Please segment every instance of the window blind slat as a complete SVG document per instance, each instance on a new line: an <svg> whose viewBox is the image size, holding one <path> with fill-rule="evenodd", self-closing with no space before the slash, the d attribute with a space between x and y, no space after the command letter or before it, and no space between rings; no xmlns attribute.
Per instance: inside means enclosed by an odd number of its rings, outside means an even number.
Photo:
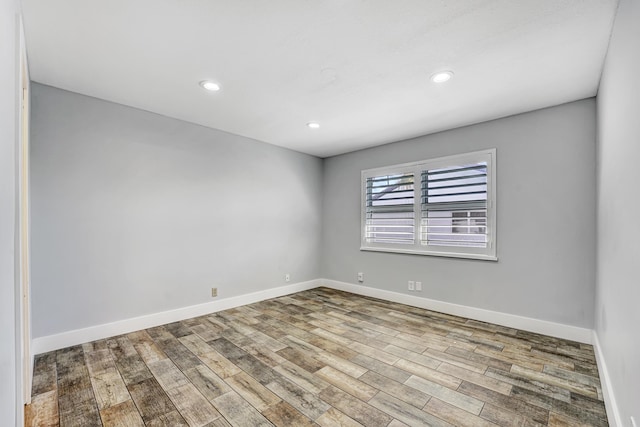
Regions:
<svg viewBox="0 0 640 427"><path fill-rule="evenodd" d="M399 204L397 205L389 205L371 206L367 207L367 215L370 213L381 213L388 212L386 213L399 212L409 212L414 213L414 205L404 204Z"/></svg>
<svg viewBox="0 0 640 427"><path fill-rule="evenodd" d="M461 188L486 185L486 180L482 180L482 181L471 183L458 184L450 185L430 186L429 189L432 190L440 190L454 188ZM421 188L425 188L424 186Z"/></svg>
<svg viewBox="0 0 640 427"><path fill-rule="evenodd" d="M384 198L372 199L372 204L376 203L380 203L385 201L394 200L409 200L407 199L413 200L413 192L412 190L411 195L407 195L395 197L387 197L385 196ZM395 196L398 195L395 193L385 193Z"/></svg>
<svg viewBox="0 0 640 427"><path fill-rule="evenodd" d="M413 183L413 173L407 173L405 174L396 174L388 175L377 177L367 178L367 185L369 186L375 183L384 182L390 183L392 181L396 182L401 181L404 179Z"/></svg>
<svg viewBox="0 0 640 427"><path fill-rule="evenodd" d="M461 172L473 170L479 170L483 171L486 176L486 172L487 168L486 165L480 164L476 164L478 165L474 165L459 167L451 167L429 170L425 172L431 176L449 173L453 173L460 174Z"/></svg>
<svg viewBox="0 0 640 427"><path fill-rule="evenodd" d="M429 183L437 183L442 182L459 180L461 178L457 177L454 177L450 178L429 179ZM476 178L481 178L486 177L486 173L482 173L484 174L467 175L463 178L467 179Z"/></svg>
<svg viewBox="0 0 640 427"><path fill-rule="evenodd" d="M424 197L421 206L423 212L428 211L455 211L459 210L464 211L477 211L486 212L487 204L486 200L470 201L445 202L435 203L429 204Z"/></svg>
<svg viewBox="0 0 640 427"><path fill-rule="evenodd" d="M431 199L438 197L449 197L467 195L475 195L473 194L484 195L486 199L486 190L482 190L478 191L458 192L444 192L440 194L433 194L430 192L428 197ZM477 199L483 200L482 196Z"/></svg>

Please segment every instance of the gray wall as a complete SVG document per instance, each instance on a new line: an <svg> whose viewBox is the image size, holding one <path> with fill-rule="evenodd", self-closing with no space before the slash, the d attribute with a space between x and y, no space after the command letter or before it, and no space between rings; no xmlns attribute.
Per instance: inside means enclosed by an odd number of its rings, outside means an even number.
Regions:
<svg viewBox="0 0 640 427"><path fill-rule="evenodd" d="M210 288L217 287L220 299L285 285L284 274L291 273L291 283L319 278L322 165L321 159L196 125L34 83L32 90L32 274L33 338L211 301Z"/></svg>
<svg viewBox="0 0 640 427"><path fill-rule="evenodd" d="M592 327L595 279L595 100L589 99L546 109L325 159L323 222L323 253L322 270L325 278L355 283L358 270L364 272L366 286L406 293L408 279L422 281L424 290L411 295L587 328ZM360 172L364 169L472 151L497 147L497 262L360 251Z"/></svg>
<svg viewBox="0 0 640 427"><path fill-rule="evenodd" d="M0 125L0 336L0 425L7 426L18 425L16 416L21 407L17 400L19 379L16 360L16 317L15 245L16 219L16 161L17 85L16 37L17 31L16 27L18 8L17 2L10 0L0 0Z"/></svg>
<svg viewBox="0 0 640 427"><path fill-rule="evenodd" d="M640 53L640 0L621 0L614 28L598 96L598 265L596 311L596 329L622 418L623 425L628 425L630 416L635 416L636 422L640 426L640 336L638 330L640 323L640 279L638 269L640 258L640 166Z"/></svg>
<svg viewBox="0 0 640 427"><path fill-rule="evenodd" d="M38 84L33 87L32 183L33 337L37 337L210 301L209 288L217 285L222 298L284 285L283 275L288 271L296 282L322 277L354 283L357 271L365 271L366 285L405 293L407 280L423 281L423 297L584 327L592 327L595 265L595 101L587 100L326 159L323 173L322 160L239 137ZM478 261L360 251L360 173L363 169L491 147L498 148L498 262Z"/></svg>

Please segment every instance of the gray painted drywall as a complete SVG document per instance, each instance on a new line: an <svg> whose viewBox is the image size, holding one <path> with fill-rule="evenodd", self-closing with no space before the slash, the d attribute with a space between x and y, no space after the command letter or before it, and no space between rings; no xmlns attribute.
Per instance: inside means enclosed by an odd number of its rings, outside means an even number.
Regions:
<svg viewBox="0 0 640 427"><path fill-rule="evenodd" d="M595 278L595 99L588 99L572 103L325 159L324 184L322 272L325 278L356 284L356 272L364 271L367 286L459 304L587 328L592 328ZM497 262L360 251L360 172L365 169L478 150L497 147ZM407 292L407 280L423 281L423 292Z"/></svg>
<svg viewBox="0 0 640 427"><path fill-rule="evenodd" d="M640 0L621 0L613 32L597 99L598 121L598 223L597 284L595 316L596 331L614 391L623 425L629 425L629 417L633 415L640 426L640 337L638 331L640 323L640 280L638 270L640 258L640 223L637 216L640 211L640 170L638 166L640 159L640 57Z"/></svg>
<svg viewBox="0 0 640 427"><path fill-rule="evenodd" d="M17 373L16 354L17 350L16 339L16 268L15 248L16 242L16 148L18 73L16 38L17 30L18 2L11 0L0 0L0 69L0 326L0 425L11 426L22 424L17 417L21 407L18 403L20 382L20 377Z"/></svg>
<svg viewBox="0 0 640 427"><path fill-rule="evenodd" d="M221 299L285 285L284 274L291 273L291 283L319 278L322 166L319 158L139 110L42 85L32 85L32 293L34 338L211 301L210 288L216 286Z"/></svg>

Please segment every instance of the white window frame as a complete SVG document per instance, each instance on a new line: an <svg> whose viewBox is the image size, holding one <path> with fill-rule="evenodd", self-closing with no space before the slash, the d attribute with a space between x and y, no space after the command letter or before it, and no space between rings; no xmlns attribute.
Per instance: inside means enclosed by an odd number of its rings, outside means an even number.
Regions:
<svg viewBox="0 0 640 427"><path fill-rule="evenodd" d="M496 240L497 236L496 223L496 148L478 151L377 168L364 170L361 173L361 246L359 250L450 257L497 261ZM487 248L447 246L431 246L421 244L421 174L423 170L443 168L459 165L476 163L479 162L487 162ZM382 176L409 172L414 171L414 228L415 238L414 244L380 243L366 242L366 205L367 179Z"/></svg>

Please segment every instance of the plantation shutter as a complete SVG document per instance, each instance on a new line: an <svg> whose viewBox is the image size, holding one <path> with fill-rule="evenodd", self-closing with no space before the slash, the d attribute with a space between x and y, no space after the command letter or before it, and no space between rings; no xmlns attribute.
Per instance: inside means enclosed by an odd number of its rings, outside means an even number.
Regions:
<svg viewBox="0 0 640 427"><path fill-rule="evenodd" d="M487 221L487 162L481 162L472 164L434 169L423 170L421 180L421 245L488 248L489 243Z"/></svg>
<svg viewBox="0 0 640 427"><path fill-rule="evenodd" d="M414 184L414 173L399 173L399 174L371 177L366 179L366 209L365 240L370 243L415 244Z"/></svg>

